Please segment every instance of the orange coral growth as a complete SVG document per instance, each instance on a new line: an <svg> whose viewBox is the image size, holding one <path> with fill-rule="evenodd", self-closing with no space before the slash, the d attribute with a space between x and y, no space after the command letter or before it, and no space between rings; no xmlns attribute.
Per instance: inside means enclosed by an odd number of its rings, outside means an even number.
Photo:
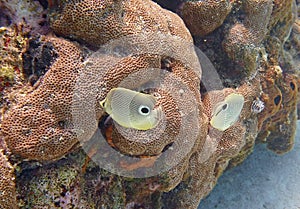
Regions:
<svg viewBox="0 0 300 209"><path fill-rule="evenodd" d="M273 88L264 89L264 91L268 96L269 100L266 100L267 105L266 106L267 111L259 118L260 125L262 121L262 117L264 117L263 122L260 133L258 137L259 140L263 140L267 142L268 148L279 154L282 154L292 149L294 143L295 131L297 117L296 112L297 96L298 92L297 77L291 74L283 74L283 78L282 76L279 83L277 79L277 83L272 85ZM276 92L272 91L276 88ZM280 100L278 99L279 97L280 94Z"/></svg>
<svg viewBox="0 0 300 209"><path fill-rule="evenodd" d="M68 92L74 85L74 79L77 73L77 68L80 67L82 58L81 51L75 45L61 39L48 38L44 41L53 43L59 56L50 69L40 82L36 83L29 93L19 101L16 106L9 111L5 116L2 125L2 131L9 149L15 154L20 154L23 158L39 160L50 160L61 157L68 152L73 145L77 142L76 134L73 134L69 123L70 119L70 110L68 105L72 100L72 96Z"/></svg>
<svg viewBox="0 0 300 209"><path fill-rule="evenodd" d="M124 161L122 161L120 162L120 166L125 169L130 171L133 170L143 167L152 167L154 165L155 161L159 156L148 157L148 156L146 157L141 157L139 161L135 163L129 164Z"/></svg>
<svg viewBox="0 0 300 209"><path fill-rule="evenodd" d="M223 83L236 87L209 91L201 99L200 90L201 72L195 72L192 66L184 62L190 59L199 63L197 57L193 60L191 53L175 41L157 39L162 35L176 36L183 45L188 45L195 41L181 19L175 14L162 8L150 0L78 0L62 1L48 0L50 23L55 34L81 42L81 46L63 38L43 37L33 44L42 49L47 48L47 63L38 62L44 64L41 73L37 73L32 60L26 62L26 57L37 51L29 45L28 51L23 56L24 73L29 75L29 89L16 100L4 116L1 126L1 130L9 151L25 159L42 161L59 159L73 150L80 143L90 158L80 164L85 175L89 174L90 159L97 163L97 157L112 167L109 153L111 149L121 156L115 165L123 170L146 174L149 170L160 166L160 157L167 152L172 153L163 160L163 165L172 164L168 170L161 171L155 176L150 176L145 184L140 184L134 189L143 191L133 195L124 188L128 182L122 180L120 188L123 200L141 202L155 191L159 193L164 192L162 204L171 208L196 208L203 197L209 193L224 170L229 166L238 165L252 150L256 139L267 142L267 147L279 154L292 149L295 130L297 95L299 95L299 79L291 69L284 69L281 49L287 36L290 24L284 25L292 20L291 1L254 0L236 1L230 0L184 1L179 9L181 15L193 35L205 36L214 30L216 34L210 39L213 46L206 46L213 56L215 62L222 68L232 60L253 74L244 77L238 74L238 78L245 78L235 83L221 73ZM163 109L164 116L155 128L145 131L136 130L122 127L116 123L102 130L107 123L102 123L106 117L99 104L111 89L118 86L157 95L157 105ZM220 131L208 125L214 106L232 93L241 94L244 98L244 105L238 119L225 131ZM0 191L0 208L4 205L12 208L16 206L13 178L13 169L5 155L0 151ZM95 135L99 124L104 141L109 151L100 152L102 144L98 144ZM1 43L5 50L10 46L13 37L4 36ZM166 79L159 80L160 87L149 87L161 76ZM93 106L88 106L93 92L96 91ZM78 105L74 100L81 92L83 96ZM147 73L146 69L160 69L159 73ZM257 101L261 102L258 110L253 110L253 104ZM110 177L105 192L109 192L111 183L114 178ZM237 68L230 71L233 65L228 64L229 72L239 72ZM106 53L110 49L119 56ZM22 72L22 68L18 65L14 70ZM79 79L84 75L87 77L85 82ZM92 110L93 117L85 117ZM100 47L103 52L92 52ZM296 23L294 33L299 31ZM272 35L271 39L267 37L268 32ZM123 203L132 207L131 202ZM98 69L108 69L105 73ZM210 89L201 89L203 93ZM122 51L123 42L126 50ZM223 30L215 30L219 26ZM137 162L138 156L143 158ZM169 57L170 51L174 57Z"/></svg>
<svg viewBox="0 0 300 209"><path fill-rule="evenodd" d="M223 24L225 19L231 10L231 5L230 1L226 0L211 0L205 1L199 0L201 1L185 1L181 7L179 12L181 16L191 33L195 36L203 36L208 34L213 31L218 27Z"/></svg>
<svg viewBox="0 0 300 209"><path fill-rule="evenodd" d="M14 179L15 181L14 170L12 166L8 161L8 160L4 154L2 149L0 149L0 204L1 208L6 209L17 209L17 204L15 186Z"/></svg>
<svg viewBox="0 0 300 209"><path fill-rule="evenodd" d="M230 26L229 31L226 36L222 44L224 50L230 58L238 63L244 63L247 73L255 71L257 66L258 48L265 37L268 31L268 26L270 19L272 11L272 0L264 0L260 1L252 0L245 0L242 4L241 10L246 14L242 22L238 21L234 24Z"/></svg>
<svg viewBox="0 0 300 209"><path fill-rule="evenodd" d="M53 11L51 15L52 16L51 25L55 33L80 40L95 46L98 46L112 40L126 35L149 32L154 32L169 33L190 41L192 40L188 31L184 26L183 21L175 14L162 8L158 5L150 0L118 1L107 0L103 1L87 0L76 0L67 2L61 1L60 4L61 11Z"/></svg>
<svg viewBox="0 0 300 209"><path fill-rule="evenodd" d="M297 117L296 112L297 106L298 84L298 78L295 74L283 72L279 66L269 66L269 67L262 77L261 76L262 82L261 83L263 92L261 98L265 105L265 110L261 112L258 116L258 127L260 131L258 135L257 140L263 141L267 143L268 148L279 154L284 153L288 151L293 147L295 130Z"/></svg>

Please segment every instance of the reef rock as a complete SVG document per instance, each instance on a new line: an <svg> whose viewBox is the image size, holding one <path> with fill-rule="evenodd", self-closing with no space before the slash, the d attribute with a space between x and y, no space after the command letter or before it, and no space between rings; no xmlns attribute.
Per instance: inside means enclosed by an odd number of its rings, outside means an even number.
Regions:
<svg viewBox="0 0 300 209"><path fill-rule="evenodd" d="M220 0L198 1L144 0L75 0L59 1L42 0L38 1L23 1L16 5L8 1L1 2L0 29L1 60L0 83L1 97L0 208L75 208L197 208L201 200L210 193L219 178L225 170L241 163L252 151L257 142L267 143L268 148L278 154L286 153L293 147L299 97L299 21L297 11L299 7L296 1L257 0L234 1ZM123 127L106 114L100 104L111 89L121 87L153 95L163 111L157 126L148 130L139 130ZM242 96L244 103L239 117L233 119L224 131L216 129L211 121L212 117L218 115L216 105L225 101L232 94ZM219 111L230 112L226 103ZM18 6L23 4L24 14ZM229 121L219 115L219 120Z"/></svg>

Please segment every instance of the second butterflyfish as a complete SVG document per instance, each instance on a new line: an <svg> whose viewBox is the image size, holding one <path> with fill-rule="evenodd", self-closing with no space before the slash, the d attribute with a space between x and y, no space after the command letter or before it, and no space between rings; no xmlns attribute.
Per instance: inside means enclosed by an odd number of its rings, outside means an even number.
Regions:
<svg viewBox="0 0 300 209"><path fill-rule="evenodd" d="M212 113L212 117L210 122L211 126L221 131L224 131L233 125L238 120L244 104L244 98L241 94L233 93L229 95L224 99L225 100L216 104L213 109Z"/></svg>

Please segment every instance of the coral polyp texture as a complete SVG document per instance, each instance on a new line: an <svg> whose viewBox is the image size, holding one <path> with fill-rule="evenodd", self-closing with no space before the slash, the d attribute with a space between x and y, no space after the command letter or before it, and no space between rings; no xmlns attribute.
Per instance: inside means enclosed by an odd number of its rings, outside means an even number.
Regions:
<svg viewBox="0 0 300 209"><path fill-rule="evenodd" d="M98 46L105 43L110 40L118 38L122 36L145 32L157 32L173 34L183 38L191 40L188 30L185 27L182 20L178 16L171 12L162 8L158 5L149 0L144 0L126 1L120 0L116 1L108 0L103 1L85 0L86 1L77 0L73 1L61 1L57 7L59 9L51 11L51 26L56 33L60 35L76 39L90 44L94 46Z"/></svg>
<svg viewBox="0 0 300 209"><path fill-rule="evenodd" d="M246 67L248 67L248 74L253 73L252 69L257 67L256 63L257 63L259 47L264 38L268 31L268 27L272 11L272 0L265 0L261 1L251 0L247 0L240 3L242 4L239 12L243 12L244 18L241 22L239 20L229 28L229 31L225 38L223 42L223 46L224 50L230 58L237 62L243 63L247 62Z"/></svg>
<svg viewBox="0 0 300 209"><path fill-rule="evenodd" d="M143 0L102 0L30 1L20 0L19 4L14 1L1 1L0 6L0 47L0 92L1 96L0 173L0 208L182 208L195 209L202 199L209 194L224 171L243 162L252 151L256 143L266 143L268 148L278 154L283 154L292 149L294 144L300 83L299 72L299 3L292 0L249 0L239 1L219 0L197 1ZM151 95L155 100L154 107L162 110L156 126L141 130L118 124L110 114L105 112L102 103L111 90L118 87L134 92ZM208 59L213 61L215 69Z"/></svg>
<svg viewBox="0 0 300 209"><path fill-rule="evenodd" d="M194 36L203 36L213 31L218 27L221 26L227 16L231 10L231 1L227 0L211 0L205 1L199 0L201 1L184 1L180 7L179 13L182 18L190 31Z"/></svg>
<svg viewBox="0 0 300 209"><path fill-rule="evenodd" d="M50 38L44 41L53 43L53 49L58 54L58 58L53 62L51 68L41 82L39 80L30 90L25 97L21 98L17 103L6 115L2 123L2 133L4 134L7 145L10 150L24 158L38 160L49 160L59 158L68 152L73 145L77 143L77 139L71 128L69 123L71 115L68 105L72 100L72 96L67 92L74 87L73 81L75 78L77 70L80 66L83 58L81 52L76 45L63 40Z"/></svg>
<svg viewBox="0 0 300 209"><path fill-rule="evenodd" d="M15 178L14 173L14 169L12 165L8 162L7 158L3 153L3 149L0 149L0 172L1 176L0 181L0 204L1 208L7 209L11 208L14 209L18 209L17 204L15 186L15 181L14 183Z"/></svg>

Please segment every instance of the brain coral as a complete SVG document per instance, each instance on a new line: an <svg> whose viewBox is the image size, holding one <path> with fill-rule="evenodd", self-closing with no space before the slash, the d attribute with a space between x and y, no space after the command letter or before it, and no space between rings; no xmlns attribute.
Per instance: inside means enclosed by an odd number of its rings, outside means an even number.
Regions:
<svg viewBox="0 0 300 209"><path fill-rule="evenodd" d="M162 8L155 3L149 0L132 0L128 1L120 0L115 1L111 0L98 1L92 0L72 0L70 1L60 1L57 10L53 10L51 14L51 26L55 33L68 37L86 42L94 46L98 46L110 40L123 36L145 32L158 32L176 35L190 41L192 40L188 31L185 27L182 20L178 16L171 12Z"/></svg>
<svg viewBox="0 0 300 209"><path fill-rule="evenodd" d="M252 71L257 67L258 48L268 31L268 26L270 19L272 11L272 0L264 0L260 1L252 0L244 0L242 4L241 8L244 13L244 18L242 22L238 21L229 28L229 32L227 33L224 41L223 42L223 49L232 60L243 63L248 67L248 73Z"/></svg>
<svg viewBox="0 0 300 209"><path fill-rule="evenodd" d="M196 208L200 200L210 192L224 170L243 161L252 150L256 139L267 142L270 149L278 153L286 152L292 147L296 116L296 100L300 83L292 64L288 65L282 49L293 20L290 1L253 0L237 1L218 0L200 1L185 1L178 10L193 33L204 37L205 48L209 49L211 43L218 56L213 57L220 70L224 83L233 88L209 89L193 65L194 54L186 50L193 41L198 42L197 36L193 39L180 18L149 0L69 0L65 1L49 1L50 23L54 33L65 38L58 38L49 36L30 40L27 52L22 54L24 73L29 75L26 94L20 94L4 116L1 129L10 152L26 159L42 161L55 160L74 150L79 141L87 155L74 152L65 159L41 168L31 168L28 173L17 170L20 202L29 200L24 207L81 207L134 208ZM146 132L124 128L113 122L108 115L104 114L99 104L110 90L120 86L155 95L165 112L165 116L157 127ZM214 105L232 93L242 94L245 102L239 119L222 133L209 125ZM0 199L0 207L15 208L14 170L1 150L0 157L0 183L1 195L8 195ZM136 179L114 175L110 173L99 171L99 165L113 172L115 167L130 174L150 177L144 179ZM240 73L246 69L254 73L235 83L221 73L227 70L241 79ZM174 161L178 161L163 172L155 176L147 175L154 170ZM256 112L251 109L254 100L263 102L265 108ZM230 58L243 67L236 71L231 68ZM112 158L108 149L118 153L115 164L111 162ZM175 149L170 158L164 161L164 154ZM201 90L206 94L200 95L200 81L205 84ZM170 6L171 1L156 0ZM159 39L169 35L178 39ZM97 134L104 136L104 140L100 142ZM31 182L29 174L37 174ZM172 10L183 2L178 0ZM48 179L56 178L53 185ZM206 51L211 55L212 49ZM48 194L37 199L42 194Z"/></svg>
<svg viewBox="0 0 300 209"><path fill-rule="evenodd" d="M72 81L76 75L78 67L80 67L83 58L81 52L76 45L60 39L50 38L46 38L44 42L51 42L59 56L53 64L45 77L35 84L27 95L19 100L15 106L11 108L9 112L4 117L2 124L2 129L8 148L14 153L22 156L23 158L39 160L48 160L58 158L67 153L70 149L77 141L76 135L72 131L69 122L71 117L68 110L68 105L72 100L72 95L67 94L74 85Z"/></svg>
<svg viewBox="0 0 300 209"><path fill-rule="evenodd" d="M184 1L180 7L179 11L178 11L191 33L195 36L203 36L213 31L222 24L227 16L231 10L231 1L227 0L211 0L205 1L199 0L201 1L188 0L190 1Z"/></svg>

